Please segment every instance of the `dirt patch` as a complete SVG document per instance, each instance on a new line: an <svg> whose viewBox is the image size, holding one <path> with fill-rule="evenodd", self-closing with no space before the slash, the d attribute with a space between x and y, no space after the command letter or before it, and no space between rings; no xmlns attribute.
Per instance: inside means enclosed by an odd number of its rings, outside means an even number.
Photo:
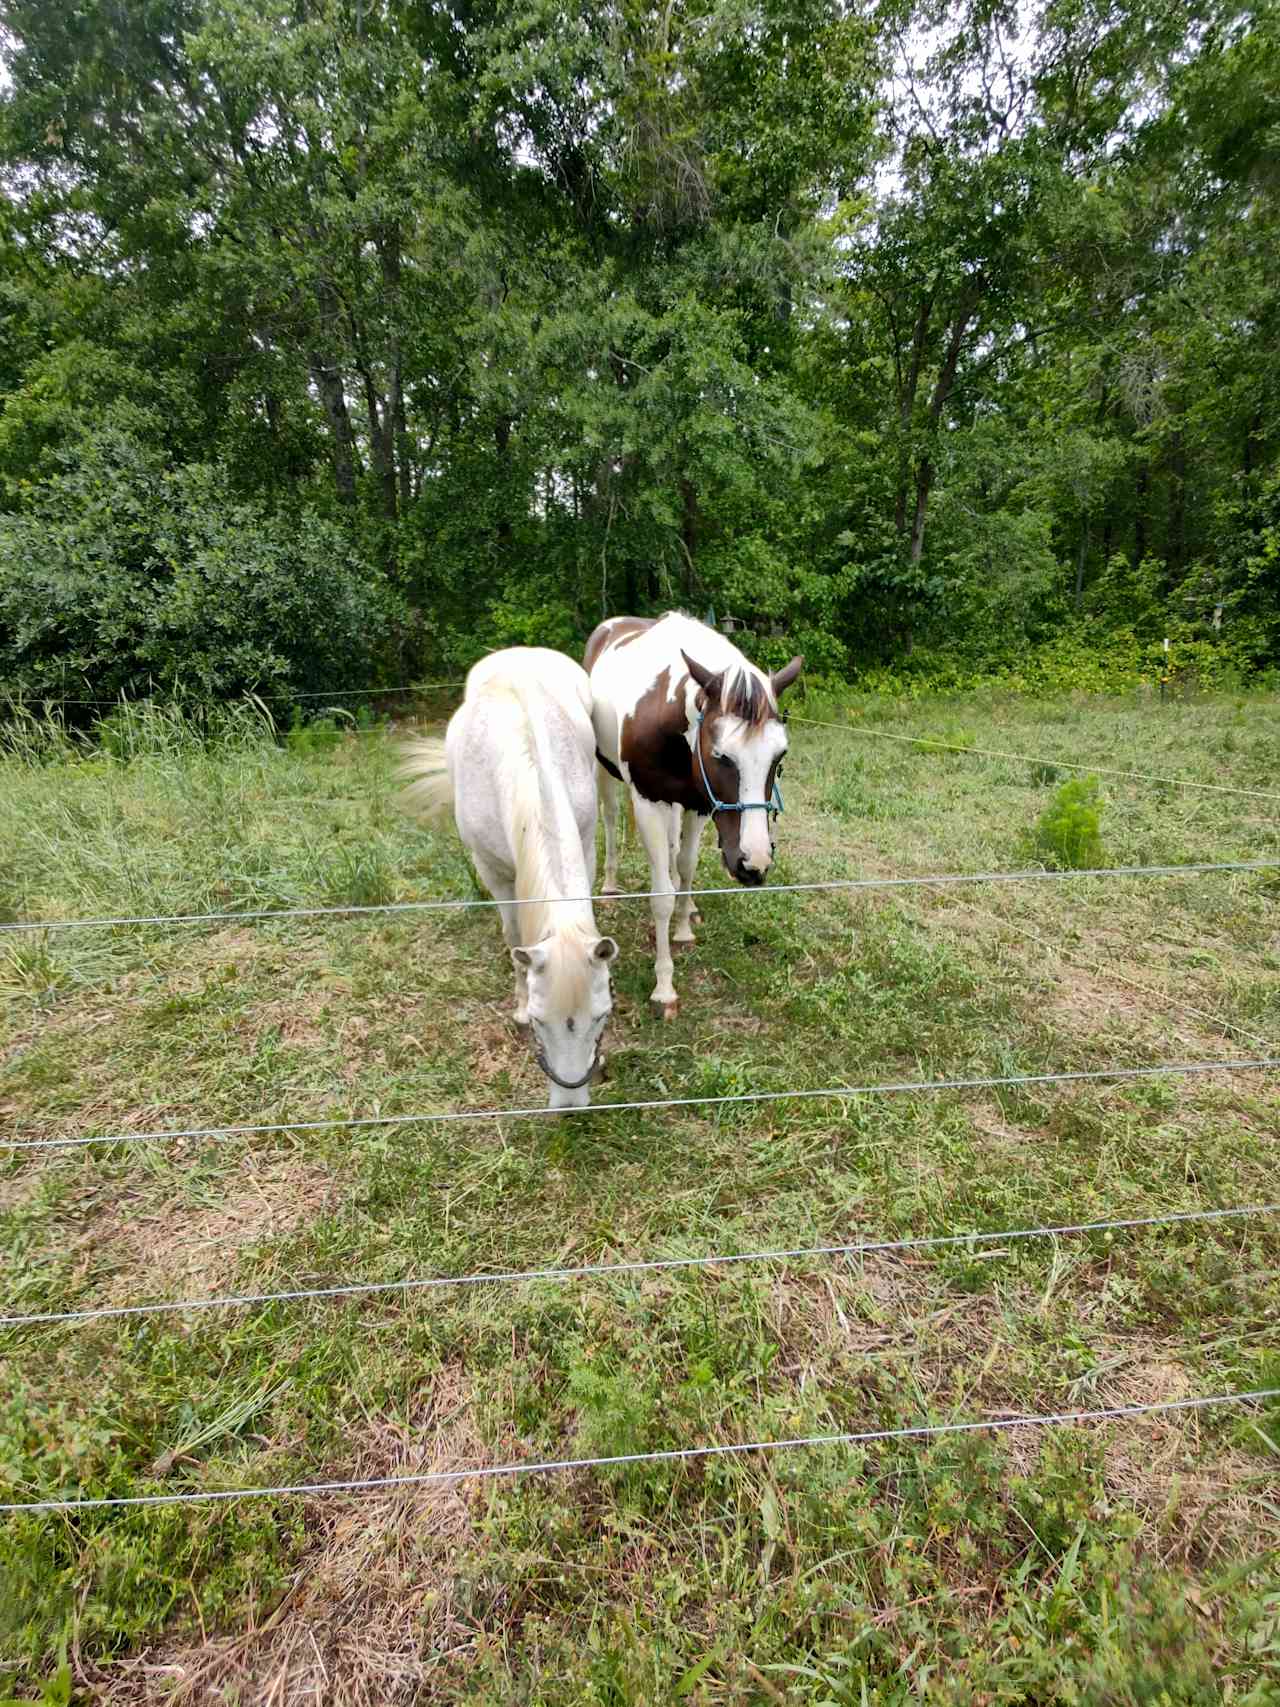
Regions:
<svg viewBox="0 0 1280 1707"><path fill-rule="evenodd" d="M232 1276L242 1252L264 1241L280 1239L331 1210L342 1184L330 1171L293 1156L265 1159L249 1155L235 1172L209 1187L211 1202L157 1200L145 1187L133 1192L126 1187L94 1216L78 1242L86 1264L110 1274L97 1289L104 1303L122 1303L146 1295L194 1293L220 1287Z"/></svg>
<svg viewBox="0 0 1280 1707"><path fill-rule="evenodd" d="M0 1178L0 1213L4 1213L20 1207L33 1196L39 1181L39 1175L37 1171L29 1169L12 1173Z"/></svg>
<svg viewBox="0 0 1280 1707"><path fill-rule="evenodd" d="M336 995L332 988L292 994L288 997L258 1004L246 1015L242 1025L247 1042L255 1048L264 1035L275 1032L283 1044L306 1049L334 1048L336 1035L345 1038L353 1036L361 1043L369 1028L368 1020L360 1020L363 1031L352 1032L358 1016L335 1018L335 1007L347 1006L348 998Z"/></svg>
<svg viewBox="0 0 1280 1707"><path fill-rule="evenodd" d="M531 1056L529 1043L520 1034L510 1018L504 1018L499 1010L488 1009L467 1027L468 1069L470 1082L474 1085L489 1085L502 1078L520 1079L522 1067Z"/></svg>
<svg viewBox="0 0 1280 1707"><path fill-rule="evenodd" d="M969 1105L968 1116L974 1132L1001 1145L1015 1145L1022 1146L1038 1140L1042 1135L1039 1131L1020 1125L1011 1124L996 1104L974 1098Z"/></svg>
<svg viewBox="0 0 1280 1707"><path fill-rule="evenodd" d="M1210 1456L1203 1451L1202 1420L1194 1413L1173 1412L1145 1417L1135 1429L1109 1425L1104 1458L1106 1485L1142 1515L1164 1559L1204 1566L1220 1553L1233 1555L1265 1548L1274 1541L1274 1518L1270 1502L1274 1484L1265 1464L1239 1450L1216 1444ZM1108 1383L1102 1404L1159 1403L1191 1397L1198 1389L1184 1368L1158 1358L1133 1364Z"/></svg>
<svg viewBox="0 0 1280 1707"><path fill-rule="evenodd" d="M263 1624L198 1642L165 1641L85 1680L101 1707L128 1707L136 1703L275 1704L322 1702L328 1707L385 1707L426 1700L443 1667L463 1665L483 1633L472 1612L469 1581L457 1572L460 1558L477 1544L476 1522L487 1500L481 1483L456 1482L309 1499L305 1509L310 1541L289 1590ZM476 1431L467 1387L459 1370L444 1371L418 1414L407 1423L371 1420L341 1473L352 1478L415 1475L482 1465L493 1461Z"/></svg>

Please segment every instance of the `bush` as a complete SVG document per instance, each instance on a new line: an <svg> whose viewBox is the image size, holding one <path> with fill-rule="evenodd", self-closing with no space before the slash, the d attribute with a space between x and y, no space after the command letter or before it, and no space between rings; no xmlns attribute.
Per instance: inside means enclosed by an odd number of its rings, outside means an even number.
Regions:
<svg viewBox="0 0 1280 1707"><path fill-rule="evenodd" d="M1032 854L1050 867L1063 870L1093 869L1104 865L1104 852L1100 832L1099 784L1096 777L1071 779L1059 787L1049 805L1039 819L1031 836Z"/></svg>
<svg viewBox="0 0 1280 1707"><path fill-rule="evenodd" d="M23 512L0 516L0 683L13 698L139 696L154 692L194 700L229 697L255 688L274 694L366 684L378 671L391 634L395 601L354 556L341 529L308 509L280 515L231 493L224 469L194 463L169 469L158 454L111 428L60 454L61 472L33 491Z"/></svg>

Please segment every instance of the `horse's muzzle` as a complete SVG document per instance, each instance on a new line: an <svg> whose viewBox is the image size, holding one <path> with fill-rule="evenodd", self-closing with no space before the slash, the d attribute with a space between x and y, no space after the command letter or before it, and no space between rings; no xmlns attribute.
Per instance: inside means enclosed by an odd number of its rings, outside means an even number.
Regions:
<svg viewBox="0 0 1280 1707"><path fill-rule="evenodd" d="M536 1049L535 1054L535 1061L544 1074L555 1084L566 1090L575 1090L583 1087L595 1079L604 1075L605 1059L597 1051L587 1072L580 1078L572 1081L561 1078L550 1065L541 1049Z"/></svg>

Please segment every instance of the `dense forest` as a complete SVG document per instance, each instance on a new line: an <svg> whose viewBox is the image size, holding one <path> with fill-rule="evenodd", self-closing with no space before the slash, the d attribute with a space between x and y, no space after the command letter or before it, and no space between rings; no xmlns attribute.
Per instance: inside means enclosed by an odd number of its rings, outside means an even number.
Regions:
<svg viewBox="0 0 1280 1707"><path fill-rule="evenodd" d="M672 606L739 617L762 661L803 650L813 673L944 680L1054 657L1088 681L1091 660L1130 674L1158 668L1164 636L1204 671L1274 668L1280 636L1280 9L1206 0L601 0L0 0L0 692L23 697L299 690L454 675L492 645L526 642L574 648L603 613Z"/></svg>

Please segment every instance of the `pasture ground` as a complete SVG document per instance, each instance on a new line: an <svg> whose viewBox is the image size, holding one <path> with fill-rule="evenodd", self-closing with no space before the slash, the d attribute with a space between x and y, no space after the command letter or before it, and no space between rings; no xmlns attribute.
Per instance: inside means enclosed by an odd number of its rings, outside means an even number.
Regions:
<svg viewBox="0 0 1280 1707"><path fill-rule="evenodd" d="M67 1657L78 1701L354 1703L1147 1703L1274 1702L1280 1689L1280 1411L1227 1408L1087 1426L718 1459L436 1489L12 1518L0 1530L0 1674L29 1696ZM232 1487L1143 1402L1279 1382L1280 1226L1262 1219L854 1259L818 1260L0 1331L2 1497ZM1135 1216L1277 1198L1280 1083L1273 1074L1195 1078L412 1128L289 1134L42 1152L0 1162L4 1305L26 1311L250 1289ZM707 902L699 946L677 963L682 1014L664 1026L645 1007L652 971L644 903L600 911L621 944L607 1096L617 1099L1277 1053L1280 1042L1280 885L1256 874L833 894L738 894ZM544 1086L510 1020L510 976L490 912L64 933L1 938L0 1124L19 1137L543 1102ZM473 892L457 844L400 817L387 739L377 734L277 747L246 714L201 743L180 720L152 712L117 724L113 750L74 754L32 733L0 765L0 917L62 916L354 902ZM1054 784L1032 767L793 724L779 879L1016 867ZM854 722L1263 790L1280 787L1280 700L1242 695L1184 702L853 704ZM1277 857L1277 803L1104 779L1103 839L1114 864ZM645 882L633 841L624 880ZM698 881L722 881L709 848Z"/></svg>

